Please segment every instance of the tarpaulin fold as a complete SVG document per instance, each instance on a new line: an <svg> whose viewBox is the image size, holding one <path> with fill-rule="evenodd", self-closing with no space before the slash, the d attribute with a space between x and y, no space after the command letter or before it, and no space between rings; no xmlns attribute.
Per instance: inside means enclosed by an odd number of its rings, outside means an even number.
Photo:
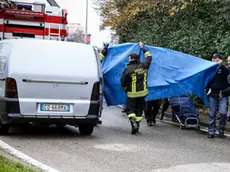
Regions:
<svg viewBox="0 0 230 172"><path fill-rule="evenodd" d="M149 94L146 98L146 100L154 100L162 98L168 98L174 96L180 96L184 95L193 94L199 97L208 105L208 101L205 92L205 87L211 80L214 76L218 68L218 64L213 62L209 61L176 51L164 48L148 46L145 46L148 51L152 54L152 60L148 74L148 84ZM128 63L129 55L135 53L140 54L142 62L144 59L144 55L140 48L139 44L129 43L121 44L110 47L108 51L108 54L105 58L102 64L102 68L104 80L104 95L108 106L114 105L125 104L127 97L126 93L123 90L120 81L122 74L126 67Z"/></svg>

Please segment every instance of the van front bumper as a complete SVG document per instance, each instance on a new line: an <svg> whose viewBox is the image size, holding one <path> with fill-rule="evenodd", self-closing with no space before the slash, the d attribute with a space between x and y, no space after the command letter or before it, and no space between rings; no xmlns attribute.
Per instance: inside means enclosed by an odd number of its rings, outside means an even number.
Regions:
<svg viewBox="0 0 230 172"><path fill-rule="evenodd" d="M91 124L96 125L99 119L98 120L98 115L88 115L84 117L70 116L47 116L36 115L30 116L18 114L9 114L4 117L1 115L3 124L27 124L31 123L36 124L41 124L45 125L52 124L61 124L74 125L87 124Z"/></svg>

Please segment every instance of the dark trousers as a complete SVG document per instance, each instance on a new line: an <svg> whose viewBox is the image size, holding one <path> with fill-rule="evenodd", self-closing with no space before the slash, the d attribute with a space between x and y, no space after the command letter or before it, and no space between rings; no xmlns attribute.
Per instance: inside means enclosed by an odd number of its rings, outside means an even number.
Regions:
<svg viewBox="0 0 230 172"><path fill-rule="evenodd" d="M166 98L162 100L163 105L162 103L161 115L160 120L163 120L164 114L165 112L168 108L170 104L169 100Z"/></svg>
<svg viewBox="0 0 230 172"><path fill-rule="evenodd" d="M136 122L140 122L142 119L142 115L145 108L145 97L141 97L139 98L129 98L127 99L127 103L126 108L128 117L130 118L134 117L136 120Z"/></svg>
<svg viewBox="0 0 230 172"><path fill-rule="evenodd" d="M160 101L158 100L151 100L153 101L148 101L146 102L145 117L147 121L152 120L150 121L155 121L156 119L156 117L160 108Z"/></svg>
<svg viewBox="0 0 230 172"><path fill-rule="evenodd" d="M166 97L165 99L163 99L162 112L164 113L168 108L170 104L170 103Z"/></svg>

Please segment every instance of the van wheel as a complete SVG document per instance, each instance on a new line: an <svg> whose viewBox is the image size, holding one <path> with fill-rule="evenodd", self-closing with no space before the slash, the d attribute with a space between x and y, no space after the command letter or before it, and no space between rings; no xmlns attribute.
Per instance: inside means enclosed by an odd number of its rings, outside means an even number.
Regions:
<svg viewBox="0 0 230 172"><path fill-rule="evenodd" d="M92 134L94 129L94 125L81 125L77 126L79 127L80 134L83 135L91 135Z"/></svg>
<svg viewBox="0 0 230 172"><path fill-rule="evenodd" d="M1 120L0 123L0 135L7 135L9 133L9 129L11 127L7 124L2 124Z"/></svg>

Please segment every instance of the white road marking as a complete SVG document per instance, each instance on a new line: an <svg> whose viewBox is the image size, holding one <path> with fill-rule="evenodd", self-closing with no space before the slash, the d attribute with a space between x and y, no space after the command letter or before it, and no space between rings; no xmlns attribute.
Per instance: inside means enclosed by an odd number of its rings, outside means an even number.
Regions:
<svg viewBox="0 0 230 172"><path fill-rule="evenodd" d="M39 168L45 172L61 172L57 170L42 163L28 156L17 150L1 140L0 141L0 149L4 152L5 152L14 157L29 165L31 165L37 168Z"/></svg>
<svg viewBox="0 0 230 172"><path fill-rule="evenodd" d="M135 152L139 149L136 148L139 148L135 145L127 144L116 143L118 144L101 144L93 146L93 148L98 149L111 151L124 152Z"/></svg>
<svg viewBox="0 0 230 172"><path fill-rule="evenodd" d="M158 169L150 171L152 172L229 172L230 170L230 163L201 163L199 164L192 164L180 165L168 168L162 169Z"/></svg>

